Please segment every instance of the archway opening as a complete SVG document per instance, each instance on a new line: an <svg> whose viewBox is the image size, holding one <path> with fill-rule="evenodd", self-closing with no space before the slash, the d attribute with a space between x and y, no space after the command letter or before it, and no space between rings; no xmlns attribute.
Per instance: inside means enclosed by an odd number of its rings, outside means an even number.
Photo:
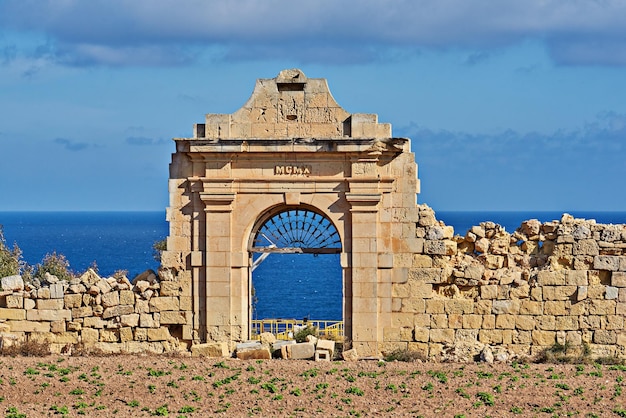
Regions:
<svg viewBox="0 0 626 418"><path fill-rule="evenodd" d="M262 332L272 332L279 338L291 339L295 330L308 325L316 327L319 334L334 337L343 337L343 311L344 307L343 274L340 263L341 241L338 231L329 219L315 210L301 207L287 207L261 218L257 224L252 236L249 250L252 256L250 291L250 299L251 337L258 335Z"/></svg>

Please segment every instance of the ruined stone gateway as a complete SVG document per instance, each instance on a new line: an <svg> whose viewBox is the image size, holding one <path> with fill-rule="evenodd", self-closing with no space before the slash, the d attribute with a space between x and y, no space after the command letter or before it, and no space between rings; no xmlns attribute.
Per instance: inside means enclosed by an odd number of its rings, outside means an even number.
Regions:
<svg viewBox="0 0 626 418"><path fill-rule="evenodd" d="M193 324L185 325L183 338L195 341L241 341L249 338L251 258L255 237L265 220L277 213L296 208L312 212L326 219L338 233L343 281L345 333L359 352L367 355L378 353L386 329L392 325L392 283L411 266L413 253L421 251L422 239L416 237L414 220L418 215L416 200L419 184L416 175L417 170L408 138L392 138L390 125L378 123L376 114L349 114L335 102L324 79L308 79L300 70L284 70L274 79L259 79L248 102L234 114L208 114L204 124L194 125L194 138L177 138L170 171L170 194L168 251L164 254L163 265L179 271L189 292L184 305L193 315Z"/></svg>
<svg viewBox="0 0 626 418"><path fill-rule="evenodd" d="M379 123L375 114L350 114L335 102L324 79L309 79L299 70L284 70L274 79L259 79L247 104L232 114L210 114L194 127L193 138L175 138L176 148L170 168L168 221L171 229L158 275L149 271L130 281L124 277L101 278L91 270L69 282L50 280L38 289L24 284L20 276L2 278L0 296L0 345L24 341L47 342L56 353L76 343L108 352L161 352L187 350L199 355L231 355L237 344L250 338L251 276L253 253L289 252L340 253L343 282L343 317L347 342L353 356L367 357L408 349L429 357L466 361L480 354L501 360L535 355L558 343L581 355L626 357L626 225L606 225L565 215L559 220L544 223L528 219L512 234L492 222L484 222L459 235L436 218L432 209L415 201L420 187L409 139L392 137L390 124ZM272 233L271 226L297 215L307 223L307 240Z"/></svg>

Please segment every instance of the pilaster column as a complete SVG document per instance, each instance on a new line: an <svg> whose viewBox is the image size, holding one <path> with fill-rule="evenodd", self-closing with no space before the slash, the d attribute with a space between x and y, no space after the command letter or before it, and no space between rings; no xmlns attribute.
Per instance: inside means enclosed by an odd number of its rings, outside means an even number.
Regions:
<svg viewBox="0 0 626 418"><path fill-rule="evenodd" d="M206 303L206 315L205 319L207 340L215 340L219 341L230 340L231 294L231 260L232 204L235 198L235 193L222 193L202 192L200 196L205 205L205 223L206 227L204 259Z"/></svg>
<svg viewBox="0 0 626 418"><path fill-rule="evenodd" d="M377 343L380 334L379 325L378 291L377 252L377 227L378 205L381 200L381 193L365 193L360 191L355 193L346 193L346 199L351 206L352 262L352 335L353 345L362 356L377 355Z"/></svg>

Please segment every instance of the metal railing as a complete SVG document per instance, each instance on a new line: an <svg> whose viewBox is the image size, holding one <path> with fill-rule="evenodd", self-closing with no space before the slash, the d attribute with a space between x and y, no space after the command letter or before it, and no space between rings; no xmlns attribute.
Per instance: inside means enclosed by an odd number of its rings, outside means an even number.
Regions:
<svg viewBox="0 0 626 418"><path fill-rule="evenodd" d="M261 319L261 320L251 320L251 339L258 339L261 333L268 332L274 334L278 340L291 340L297 332L309 326L316 327L318 336L334 339L341 339L344 335L344 325L343 321L333 320L309 320L283 319Z"/></svg>

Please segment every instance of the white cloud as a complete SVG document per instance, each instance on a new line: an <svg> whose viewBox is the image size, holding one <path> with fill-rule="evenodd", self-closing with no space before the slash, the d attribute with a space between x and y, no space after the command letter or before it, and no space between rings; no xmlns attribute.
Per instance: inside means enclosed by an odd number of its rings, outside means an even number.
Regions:
<svg viewBox="0 0 626 418"><path fill-rule="evenodd" d="M53 41L59 61L75 65L146 65L181 64L193 59L199 49L207 47L220 48L225 52L219 58L249 60L271 57L305 59L323 63L363 62L386 58L384 51L390 49L432 49L465 48L479 53L473 57L481 57L484 51L533 39L543 40L556 63L571 65L626 65L626 26L622 23L626 12L626 2L619 0L499 0L386 0L318 0L310 2L298 2L279 0L245 0L234 2L199 0L138 0L130 2L122 0L7 0L0 5L0 24L15 31L39 32Z"/></svg>

